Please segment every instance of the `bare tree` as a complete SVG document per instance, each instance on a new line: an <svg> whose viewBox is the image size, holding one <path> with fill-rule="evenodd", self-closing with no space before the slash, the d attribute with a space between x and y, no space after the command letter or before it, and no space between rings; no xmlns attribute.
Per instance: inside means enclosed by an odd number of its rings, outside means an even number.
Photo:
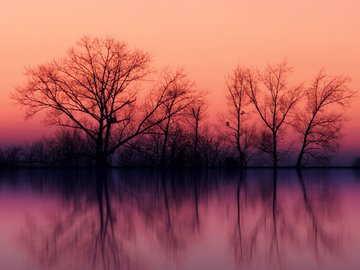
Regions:
<svg viewBox="0 0 360 270"><path fill-rule="evenodd" d="M287 65L288 64L284 62L276 65L268 65L264 72L260 73L256 77L254 73L249 73L248 80L249 87L248 88L248 95L265 126L270 131L272 138L272 146L271 153L274 167L278 167L278 140L279 132L291 112L302 97L302 85L292 86L289 85L288 78L293 69Z"/></svg>
<svg viewBox="0 0 360 270"><path fill-rule="evenodd" d="M341 135L341 130L343 125L344 119L341 109L348 105L355 93L354 91L350 90L349 85L350 79L342 76L327 76L322 70L314 79L305 92L306 101L305 108L297 116L294 125L296 129L301 135L302 141L297 160L296 167L300 167L304 165L304 157L308 156L318 161L337 148Z"/></svg>
<svg viewBox="0 0 360 270"><path fill-rule="evenodd" d="M43 110L47 112L46 124L82 130L94 145L93 156L96 160L96 165L102 167L107 165L108 158L117 149L138 135L145 132L164 119L154 119L154 115L161 117L157 112L161 105L168 96L158 95L156 101L152 102L153 107L139 113L136 103L139 91L138 82L142 81L149 73L150 56L139 50L132 50L124 43L111 38L94 38L84 37L67 54L64 58L28 69L26 74L28 78L27 82L23 87L18 87L13 95L13 99L26 109L26 116L30 117Z"/></svg>
<svg viewBox="0 0 360 270"><path fill-rule="evenodd" d="M192 142L192 157L193 165L197 167L200 165L200 156L199 147L201 136L201 123L207 115L207 111L208 107L205 100L204 95L206 95L201 93L197 99L187 110L187 123L190 129L190 135Z"/></svg>
<svg viewBox="0 0 360 270"><path fill-rule="evenodd" d="M186 115L186 110L192 106L196 99L196 94L193 89L193 83L184 72L183 70L178 70L174 72L168 70L163 72L163 82L157 91L162 94L156 93L155 96L164 96L164 100L159 107L158 113L165 119L162 123L157 120L158 124L158 135L162 136L160 160L160 165L163 166L166 164L170 136L173 135L178 134L180 117Z"/></svg>
<svg viewBox="0 0 360 270"><path fill-rule="evenodd" d="M249 148L255 144L256 132L255 127L248 128L244 123L250 111L248 106L251 102L251 100L247 94L249 85L249 81L251 78L251 72L249 69L237 66L233 73L228 77L226 82L227 86L227 101L229 108L228 118L225 122L228 129L231 133L230 136L230 140L235 147L238 154L239 163L241 168L247 166L249 155Z"/></svg>

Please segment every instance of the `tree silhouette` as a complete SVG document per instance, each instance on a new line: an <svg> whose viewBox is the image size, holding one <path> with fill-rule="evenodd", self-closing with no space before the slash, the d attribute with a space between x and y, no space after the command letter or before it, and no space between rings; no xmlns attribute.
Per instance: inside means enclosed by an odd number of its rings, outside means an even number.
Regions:
<svg viewBox="0 0 360 270"><path fill-rule="evenodd" d="M22 106L26 108L26 116L30 117L43 110L47 112L46 124L81 130L93 144L93 156L96 161L97 166L102 167L107 165L108 157L114 153L118 148L140 134L145 132L162 121L161 115L157 113L160 106L174 97L164 95L161 91L157 97L153 96L152 107L147 106L145 110L140 110L145 106L138 107L136 102L140 91L138 85L149 73L150 58L148 54L139 50L132 50L124 43L111 38L95 38L83 37L67 54L64 58L57 60L28 69L26 73L28 79L25 85L17 88L12 97Z"/></svg>
<svg viewBox="0 0 360 270"><path fill-rule="evenodd" d="M304 157L309 157L318 162L322 160L333 150L337 148L341 135L341 130L343 125L344 119L341 109L349 103L356 92L351 91L349 87L349 78L341 76L327 76L322 70L314 79L305 92L306 102L305 108L297 114L296 120L294 126L301 136L302 142L300 150L297 158L296 167L300 167L304 165Z"/></svg>
<svg viewBox="0 0 360 270"><path fill-rule="evenodd" d="M250 115L248 106L251 102L247 93L251 76L251 72L249 69L237 66L232 75L229 76L226 82L227 86L227 96L226 96L229 109L228 118L225 122L226 126L231 132L230 136L228 136L230 140L235 147L238 155L239 163L241 168L246 167L248 162L250 148L255 145L256 135L255 127L251 128L247 127L244 124L246 115Z"/></svg>
<svg viewBox="0 0 360 270"><path fill-rule="evenodd" d="M255 74L249 73L248 80L249 87L248 88L248 94L267 130L271 133L272 145L271 153L274 167L277 167L278 163L278 141L279 131L287 119L290 113L302 97L302 85L292 86L289 85L288 78L293 69L287 65L285 62L275 65L268 65L264 72L258 74L260 75L255 77Z"/></svg>
<svg viewBox="0 0 360 270"><path fill-rule="evenodd" d="M192 147L192 151L191 158L193 166L198 167L201 165L201 154L199 150L201 141L202 131L202 125L203 119L207 117L207 110L208 108L205 101L204 97L199 97L187 110L186 121L189 127L190 131L189 137L191 138Z"/></svg>
<svg viewBox="0 0 360 270"><path fill-rule="evenodd" d="M197 97L193 88L193 82L189 80L189 79L182 69L174 72L168 71L164 72L162 78L163 82L158 91L166 98L159 108L159 112L164 118L164 122L159 122L157 126L158 130L157 134L162 137L161 143L160 166L166 166L170 136L174 135L175 137L181 129L180 124L181 119L177 116L183 116L186 114L186 110L192 106L196 100ZM177 142L173 140L173 144ZM160 95L157 93L156 97Z"/></svg>

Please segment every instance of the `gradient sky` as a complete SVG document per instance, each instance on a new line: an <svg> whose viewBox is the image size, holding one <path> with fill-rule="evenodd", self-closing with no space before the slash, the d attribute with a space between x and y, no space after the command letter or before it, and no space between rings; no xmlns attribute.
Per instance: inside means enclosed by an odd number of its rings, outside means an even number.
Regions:
<svg viewBox="0 0 360 270"><path fill-rule="evenodd" d="M60 1L38 0L2 0L0 7L0 135L0 145L9 143L30 141L48 134L48 129L43 128L39 117L25 123L22 110L12 104L9 96L15 86L24 82L24 67L38 64L63 55L82 35L101 36L108 35L127 42L130 46L147 50L152 56L157 67L167 66L176 67L183 66L199 88L206 89L211 93L209 97L213 114L221 110L224 104L224 79L237 63L261 67L268 63L275 63L286 59L295 69L296 80L310 80L319 69L324 68L329 74L344 74L353 78L352 87L360 90L360 21L359 17L360 1L354 0L300 0L296 1L280 0L218 0L184 0L180 1L168 0L130 0L126 1L64 0ZM357 138L360 130L360 99L356 99L349 111L350 120L346 125L344 142L341 152L360 152L360 142Z"/></svg>

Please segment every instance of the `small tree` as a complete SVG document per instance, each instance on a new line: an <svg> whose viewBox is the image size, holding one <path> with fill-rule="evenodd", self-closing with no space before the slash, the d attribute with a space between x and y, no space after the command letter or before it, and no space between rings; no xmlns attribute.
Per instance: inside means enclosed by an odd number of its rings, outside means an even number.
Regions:
<svg viewBox="0 0 360 270"><path fill-rule="evenodd" d="M202 124L203 120L207 117L207 111L208 107L205 101L204 94L200 94L198 98L194 102L187 110L186 115L186 121L190 129L190 133L189 135L191 139L192 144L191 157L193 166L198 167L201 163L201 156L199 151L199 147L202 133Z"/></svg>
<svg viewBox="0 0 360 270"><path fill-rule="evenodd" d="M163 96L163 101L159 108L158 112L165 121L159 122L156 117L155 122L158 121L157 128L155 131L158 135L162 137L161 145L160 164L162 166L166 165L166 162L168 153L169 141L172 135L177 135L183 117L186 117L186 112L194 103L197 97L196 93L193 89L193 83L184 72L183 70L178 70L174 72L168 70L163 73L161 85L155 94L156 97Z"/></svg>
<svg viewBox="0 0 360 270"><path fill-rule="evenodd" d="M271 151L274 168L278 166L278 142L279 132L285 122L288 118L291 112L302 97L302 85L290 86L289 83L288 78L293 69L284 62L276 65L268 65L264 72L259 72L258 76L252 73L249 73L248 82L249 87L247 93L261 119L265 125L266 129L271 133L272 147Z"/></svg>
<svg viewBox="0 0 360 270"><path fill-rule="evenodd" d="M227 93L226 97L229 109L228 116L230 120L225 122L227 128L231 130L231 135L230 139L235 146L236 150L238 154L238 158L241 168L246 165L246 160L242 145L241 138L243 134L244 127L243 126L243 115L245 114L244 107L249 104L249 99L246 93L246 89L248 85L248 77L250 71L245 68L239 66L234 70L233 74L229 75L226 82L227 88Z"/></svg>
<svg viewBox="0 0 360 270"><path fill-rule="evenodd" d="M309 87L305 90L305 96L306 100L305 107L302 111L298 113L294 125L301 136L301 145L297 159L296 167L300 167L304 165L304 157L308 156L316 161L323 160L329 153L336 149L341 138L341 132L344 120L342 110L351 100L355 93L349 87L349 78L341 76L327 76L322 70L314 79Z"/></svg>
<svg viewBox="0 0 360 270"><path fill-rule="evenodd" d="M249 82L251 79L251 72L249 69L237 66L233 73L228 78L226 82L227 88L227 96L226 96L229 109L225 123L227 129L232 133L228 136L231 142L235 147L238 157L240 167L246 167L249 159L249 151L252 146L254 146L256 139L256 130L254 126L250 128L244 124L245 120L250 114L249 104L252 102L248 95Z"/></svg>

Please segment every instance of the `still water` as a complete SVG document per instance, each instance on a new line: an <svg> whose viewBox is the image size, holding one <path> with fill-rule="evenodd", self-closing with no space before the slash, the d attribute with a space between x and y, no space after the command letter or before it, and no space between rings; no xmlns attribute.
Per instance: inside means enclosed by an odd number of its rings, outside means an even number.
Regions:
<svg viewBox="0 0 360 270"><path fill-rule="evenodd" d="M90 170L23 170L0 172L0 269L8 270L77 269L178 269L209 269L360 269L360 173L352 170L307 170L300 173L294 170L250 170L244 173L217 170L196 172L184 171L121 170L114 169L101 174Z"/></svg>

